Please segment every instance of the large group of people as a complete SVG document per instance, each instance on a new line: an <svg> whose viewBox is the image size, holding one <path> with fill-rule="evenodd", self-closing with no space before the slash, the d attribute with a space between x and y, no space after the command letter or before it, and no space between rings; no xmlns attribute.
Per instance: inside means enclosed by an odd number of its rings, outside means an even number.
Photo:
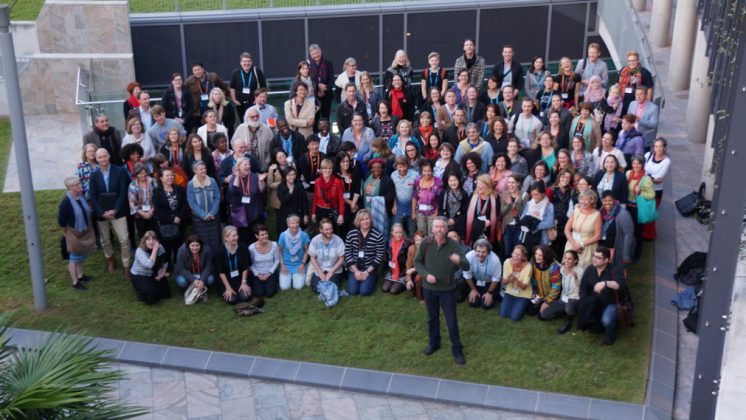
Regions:
<svg viewBox="0 0 746 420"><path fill-rule="evenodd" d="M653 101L653 80L631 50L616 84L611 85L599 44L590 44L587 56L575 64L563 57L556 75L547 71L544 57L534 57L526 70L515 58L513 46L505 45L499 62L485 80L485 59L477 54L473 40L466 39L450 81L437 52L428 54L426 70L417 75L405 51L398 51L377 88L368 72L358 70L355 58L348 58L339 74L318 45L310 45L308 59L299 62L288 99L279 111L269 103L266 77L245 52L227 83L197 62L188 78L175 72L160 104L151 106L149 92L130 82L123 110L127 121L124 139L103 114L96 117L92 131L84 136L82 156L74 177L64 179L68 192L60 206L59 224L65 228L73 288L86 290L85 257L89 249L79 239L92 228L112 274L117 269L111 231L119 243L122 269L140 299L149 304L170 296L169 277L180 288L212 289L230 304L310 286L315 291L326 281L353 295L369 296L377 289L395 295L408 291L427 307L430 341L423 354L429 355L440 347L439 308L445 312L456 363L465 363L454 309L459 301L487 310L499 306L499 315L517 322L527 314L542 320L565 317L560 335L570 330L576 317L578 328L605 331L605 345L616 339L616 301L627 293L627 268L639 258L645 239L655 239L655 222L649 223L650 202L659 203L669 163L664 139L656 137L658 110ZM336 102L335 122L329 119Z"/></svg>

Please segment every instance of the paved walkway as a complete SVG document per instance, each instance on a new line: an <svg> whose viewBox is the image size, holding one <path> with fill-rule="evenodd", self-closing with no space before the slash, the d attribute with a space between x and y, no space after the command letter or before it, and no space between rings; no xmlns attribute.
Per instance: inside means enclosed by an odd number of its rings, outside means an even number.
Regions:
<svg viewBox="0 0 746 420"><path fill-rule="evenodd" d="M689 141L686 129L686 114L688 91L672 92L668 81L669 61L671 46L663 48L652 47L652 54L659 78L666 91L666 102L659 119L659 136L666 138L669 143L668 152L672 161L671 174L673 198L677 199L698 188L701 181L705 144L696 144ZM681 323L687 312L679 312L677 376L675 395L674 419L688 419L698 341L697 335L687 332ZM692 217L684 218L678 212L674 212L677 264L694 251L707 251L709 247L709 233L706 227L700 224ZM650 28L650 18L651 12L649 8L645 12L639 13L641 23L647 34Z"/></svg>
<svg viewBox="0 0 746 420"><path fill-rule="evenodd" d="M66 114L64 115L37 115L25 116L26 130L34 185L34 190L64 189L63 182L64 177L74 174L75 166L81 159L82 139L79 114ZM13 148L8 164L3 192L16 192L20 190L18 179L18 172L15 154L15 148Z"/></svg>
<svg viewBox="0 0 746 420"><path fill-rule="evenodd" d="M113 395L121 401L146 408L151 411L140 419L248 419L342 419L346 420L365 419L433 419L456 420L462 419L505 420L542 419L548 418L494 410L479 409L471 407L419 401L349 392L344 392L312 387L250 379L244 379L155 368L126 364L114 365L126 373L127 378L120 382Z"/></svg>

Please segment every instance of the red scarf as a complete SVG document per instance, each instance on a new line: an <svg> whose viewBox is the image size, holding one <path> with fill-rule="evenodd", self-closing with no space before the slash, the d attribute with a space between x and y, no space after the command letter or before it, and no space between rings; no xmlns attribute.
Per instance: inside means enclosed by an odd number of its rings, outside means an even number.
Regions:
<svg viewBox="0 0 746 420"><path fill-rule="evenodd" d="M433 132L433 126L423 127L425 126L420 126L419 129L420 134L424 145L429 144L429 139L431 135Z"/></svg>
<svg viewBox="0 0 746 420"><path fill-rule="evenodd" d="M392 89L390 92L392 107L392 115L395 115L400 118L404 117L403 109L400 101L404 98L404 94L403 90L399 89Z"/></svg>
<svg viewBox="0 0 746 420"><path fill-rule="evenodd" d="M627 87L631 81L631 76L641 73L641 65L631 70L629 66L625 66L620 73L618 83L619 89L621 96L625 96L625 91Z"/></svg>
<svg viewBox="0 0 746 420"><path fill-rule="evenodd" d="M130 97L128 99L129 104L134 108L136 108L140 106L139 100L133 95L130 95Z"/></svg>

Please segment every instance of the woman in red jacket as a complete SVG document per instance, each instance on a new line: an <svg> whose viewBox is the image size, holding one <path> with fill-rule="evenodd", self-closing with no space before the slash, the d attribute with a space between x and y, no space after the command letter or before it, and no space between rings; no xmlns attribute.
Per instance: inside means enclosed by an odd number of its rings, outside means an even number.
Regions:
<svg viewBox="0 0 746 420"><path fill-rule="evenodd" d="M345 209L343 195L344 188L340 179L333 175L333 162L329 159L324 159L320 165L321 176L315 180L311 214L313 224L318 222L316 221L327 218L334 223L335 232L338 232L338 226L342 225L344 221L344 213Z"/></svg>

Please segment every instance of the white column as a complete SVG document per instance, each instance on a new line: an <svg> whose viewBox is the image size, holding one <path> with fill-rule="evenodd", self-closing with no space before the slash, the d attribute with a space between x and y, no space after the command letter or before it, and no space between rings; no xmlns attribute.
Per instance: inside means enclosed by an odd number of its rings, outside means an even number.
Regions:
<svg viewBox="0 0 746 420"><path fill-rule="evenodd" d="M649 40L652 45L658 47L664 47L668 45L669 39L670 26L672 7L672 0L654 0L652 7Z"/></svg>
<svg viewBox="0 0 746 420"><path fill-rule="evenodd" d="M689 140L694 143L705 143L707 137L711 103L711 89L708 72L709 60L705 55L706 47L706 41L703 31L697 31L695 48L692 62L693 60L686 115L686 125ZM706 160L704 166L709 168L709 161Z"/></svg>
<svg viewBox="0 0 746 420"><path fill-rule="evenodd" d="M641 12L645 10L646 6L646 0L632 0L632 4L636 11Z"/></svg>
<svg viewBox="0 0 746 420"><path fill-rule="evenodd" d="M685 89L689 86L692 57L692 52L695 40L695 34L698 28L698 20L696 12L696 0L678 0L675 15L669 70L669 82L672 90L676 91Z"/></svg>

